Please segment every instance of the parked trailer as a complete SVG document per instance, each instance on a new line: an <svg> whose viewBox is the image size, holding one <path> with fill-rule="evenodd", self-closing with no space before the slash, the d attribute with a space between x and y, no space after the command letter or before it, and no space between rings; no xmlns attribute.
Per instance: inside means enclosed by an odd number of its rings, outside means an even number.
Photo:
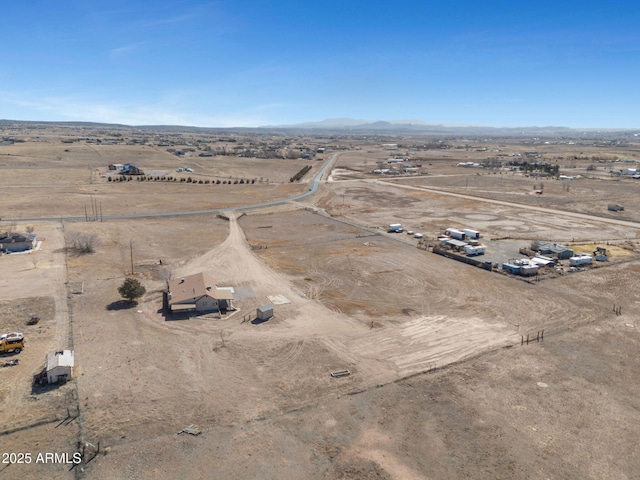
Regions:
<svg viewBox="0 0 640 480"><path fill-rule="evenodd" d="M529 264L522 264L520 268L520 274L523 276L532 276L537 274L539 269L539 265Z"/></svg>
<svg viewBox="0 0 640 480"><path fill-rule="evenodd" d="M469 256L484 255L486 248L485 246L479 246L465 245L464 247L465 253Z"/></svg>
<svg viewBox="0 0 640 480"><path fill-rule="evenodd" d="M444 232L452 238L459 240L464 240L466 237L465 233L456 229L450 228Z"/></svg>
<svg viewBox="0 0 640 480"><path fill-rule="evenodd" d="M577 256L574 256L569 258L570 267L571 266L580 266L585 265L592 264L593 259L591 255L581 255Z"/></svg>
<svg viewBox="0 0 640 480"><path fill-rule="evenodd" d="M402 225L398 223L399 224L390 224L388 229L388 233L401 233L403 230Z"/></svg>
<svg viewBox="0 0 640 480"><path fill-rule="evenodd" d="M539 266L530 262L526 259L517 260L517 259L502 264L502 270L515 275L528 276L537 275L539 268Z"/></svg>
<svg viewBox="0 0 640 480"><path fill-rule="evenodd" d="M468 238L473 239L479 239L480 237L480 232L475 230L467 229L463 229L463 232Z"/></svg>
<svg viewBox="0 0 640 480"><path fill-rule="evenodd" d="M507 272L511 274L518 275L520 274L520 267L521 266L508 263L503 263L502 266L502 270Z"/></svg>

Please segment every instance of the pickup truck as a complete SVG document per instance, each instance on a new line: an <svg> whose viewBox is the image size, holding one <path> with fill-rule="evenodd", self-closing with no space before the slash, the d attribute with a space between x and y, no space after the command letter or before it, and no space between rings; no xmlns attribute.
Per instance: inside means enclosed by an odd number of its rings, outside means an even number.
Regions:
<svg viewBox="0 0 640 480"><path fill-rule="evenodd" d="M13 332L15 333L3 334L0 338L0 353L20 353L24 346L24 335L21 333L17 333Z"/></svg>

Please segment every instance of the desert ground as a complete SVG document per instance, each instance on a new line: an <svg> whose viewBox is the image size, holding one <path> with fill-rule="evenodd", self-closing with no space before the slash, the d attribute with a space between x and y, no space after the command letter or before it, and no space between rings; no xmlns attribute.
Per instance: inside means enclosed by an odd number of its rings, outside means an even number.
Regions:
<svg viewBox="0 0 640 480"><path fill-rule="evenodd" d="M519 139L446 139L403 139L389 152L393 139L305 137L273 140L279 149L326 149L321 159L253 158L232 154L269 142L251 137L195 134L149 135L143 144L108 131L51 129L5 131L23 142L0 146L0 190L4 195L0 231L33 231L42 244L33 252L0 256L0 323L3 332L23 331L28 344L20 354L1 356L0 362L18 357L19 365L0 368L0 453L31 453L31 462L0 464L1 478L155 479L159 478L318 479L634 479L640 470L640 380L639 338L640 216L636 208L640 180L611 173L640 162L640 144L527 143ZM506 261L536 239L558 242L587 253L596 246L609 248L609 261L578 272L560 272L525 280L438 256L427 247L448 227L480 229L493 261ZM235 287L234 312L176 316L162 310L167 280L200 272L208 272L220 287ZM73 348L76 360L71 382L38 389L31 383L49 351ZM533 150L571 179L540 178L509 169L506 163ZM279 205L245 208L303 194L322 165L337 155L317 194ZM147 289L136 305L124 303L117 290L127 276L135 276ZM147 171L146 180L116 180L107 165L135 163ZM400 176L372 173L397 156L419 166ZM81 463L36 461L38 453L85 453ZM76 252L71 241L78 233L96 239L93 253ZM386 233L391 222L424 235L424 243L410 235ZM274 318L256 322L256 307L274 304ZM214 157L198 157L204 145L224 145ZM459 168L458 163L490 161L491 168ZM172 148L195 148L180 158L167 150L168 137ZM307 164L313 166L299 183L289 180ZM116 138L115 144L95 143L95 137ZM611 202L625 206L621 212L606 209ZM336 379L329 374L342 370L351 374ZM37 325L25 325L32 316L41 318ZM198 434L180 433L191 425ZM194 172L175 172L186 165Z"/></svg>

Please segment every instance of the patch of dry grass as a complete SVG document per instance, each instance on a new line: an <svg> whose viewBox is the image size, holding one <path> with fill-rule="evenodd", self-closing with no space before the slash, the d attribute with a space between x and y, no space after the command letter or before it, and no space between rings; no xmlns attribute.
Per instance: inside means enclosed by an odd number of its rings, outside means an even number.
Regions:
<svg viewBox="0 0 640 480"><path fill-rule="evenodd" d="M4 333L11 331L22 331L27 321L33 316L37 316L43 321L53 318L55 314L55 305L53 297L45 296L40 297L29 297L7 300L0 300L0 330Z"/></svg>
<svg viewBox="0 0 640 480"><path fill-rule="evenodd" d="M602 247L606 248L607 252L607 256L611 258L621 258L633 255L633 252L622 247L613 245L607 245L590 243L590 244L567 245L577 253L591 254L595 251L597 247Z"/></svg>

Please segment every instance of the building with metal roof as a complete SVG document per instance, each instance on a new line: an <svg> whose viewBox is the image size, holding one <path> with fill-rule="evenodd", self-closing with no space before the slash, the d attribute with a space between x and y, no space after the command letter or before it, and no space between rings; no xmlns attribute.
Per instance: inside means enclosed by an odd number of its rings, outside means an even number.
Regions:
<svg viewBox="0 0 640 480"><path fill-rule="evenodd" d="M74 365L74 351L70 350L61 350L48 354L46 361L45 368L47 380L49 384L63 382L71 379Z"/></svg>

